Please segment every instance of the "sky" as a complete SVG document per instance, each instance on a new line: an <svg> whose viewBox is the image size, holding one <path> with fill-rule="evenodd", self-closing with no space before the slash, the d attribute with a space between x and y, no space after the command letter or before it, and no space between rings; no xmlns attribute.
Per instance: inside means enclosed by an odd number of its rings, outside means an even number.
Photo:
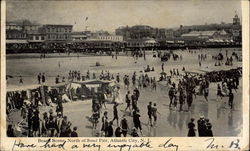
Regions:
<svg viewBox="0 0 250 151"><path fill-rule="evenodd" d="M11 21L25 19L42 24L69 24L73 25L73 30L78 31L82 31L86 29L93 31L102 30L113 32L120 26L147 25L160 28L169 28L178 27L181 25L196 25L225 22L226 23L231 23L236 11L241 18L241 5L240 1L236 0L181 0L174 1L166 0L160 0L154 1L150 0L142 1L144 0L131 1L86 1L45 1L39 0L41 1L6 1L6 17L7 21Z"/></svg>

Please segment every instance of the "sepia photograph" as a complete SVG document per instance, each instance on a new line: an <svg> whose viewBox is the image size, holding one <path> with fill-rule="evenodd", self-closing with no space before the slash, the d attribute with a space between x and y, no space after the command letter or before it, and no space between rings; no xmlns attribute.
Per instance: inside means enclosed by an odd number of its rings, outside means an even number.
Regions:
<svg viewBox="0 0 250 151"><path fill-rule="evenodd" d="M242 12L241 1L208 0L198 1L141 1L6 1L5 42L5 49L6 71L5 79L6 85L5 100L0 100L6 102L6 128L5 132L7 137L243 137L243 87Z"/></svg>

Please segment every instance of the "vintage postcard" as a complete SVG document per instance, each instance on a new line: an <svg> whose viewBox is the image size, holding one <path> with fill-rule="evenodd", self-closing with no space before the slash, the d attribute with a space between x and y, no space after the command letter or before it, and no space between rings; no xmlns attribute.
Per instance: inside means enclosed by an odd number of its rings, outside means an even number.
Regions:
<svg viewBox="0 0 250 151"><path fill-rule="evenodd" d="M242 0L221 0L215 1L211 0L157 1L146 0L116 1L30 1L26 0L14 1L1 1L1 150L94 150L102 151L113 150L127 151L206 150L249 150L249 144L249 2Z"/></svg>

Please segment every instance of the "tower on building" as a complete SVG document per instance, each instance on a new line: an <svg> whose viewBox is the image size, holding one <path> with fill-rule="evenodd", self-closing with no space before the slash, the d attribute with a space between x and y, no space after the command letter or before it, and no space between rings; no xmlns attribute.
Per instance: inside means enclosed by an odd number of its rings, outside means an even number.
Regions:
<svg viewBox="0 0 250 151"><path fill-rule="evenodd" d="M233 25L240 25L240 19L235 11L235 15L233 19Z"/></svg>

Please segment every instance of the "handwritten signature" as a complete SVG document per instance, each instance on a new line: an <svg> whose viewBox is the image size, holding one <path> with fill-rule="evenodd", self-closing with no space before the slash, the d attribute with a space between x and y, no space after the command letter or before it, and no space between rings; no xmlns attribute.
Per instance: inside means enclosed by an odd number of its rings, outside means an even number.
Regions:
<svg viewBox="0 0 250 151"><path fill-rule="evenodd" d="M239 149L240 151L240 143L239 145L240 141L239 139L238 139L231 141L232 142L228 145L227 146L218 144L219 143L215 143L215 138L210 138L204 141L209 142L209 143L206 147L206 149L218 149L227 147L228 148Z"/></svg>

